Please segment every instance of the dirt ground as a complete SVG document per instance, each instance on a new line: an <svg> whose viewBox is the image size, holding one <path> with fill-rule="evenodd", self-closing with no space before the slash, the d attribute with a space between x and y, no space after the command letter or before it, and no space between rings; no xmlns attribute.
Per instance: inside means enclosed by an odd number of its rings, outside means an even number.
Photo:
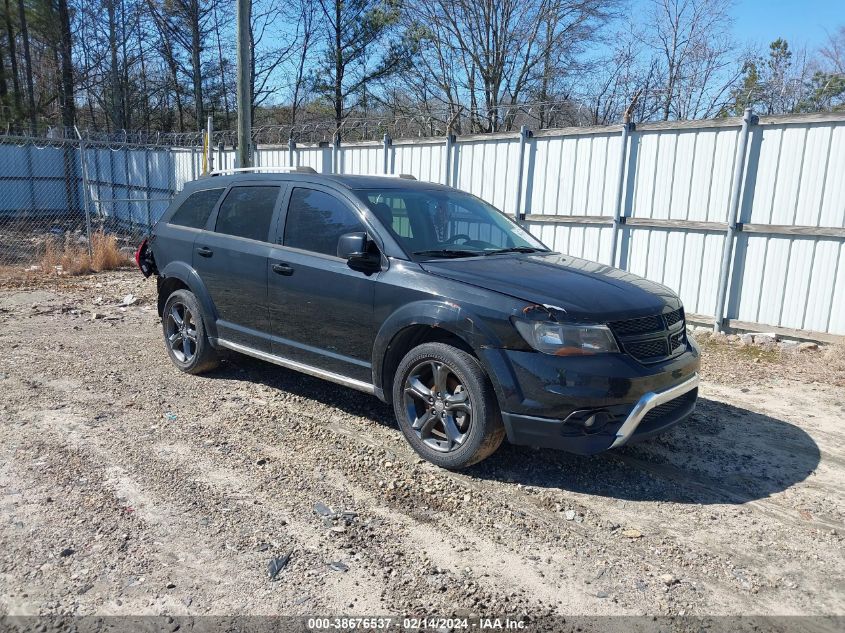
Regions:
<svg viewBox="0 0 845 633"><path fill-rule="evenodd" d="M129 271L0 290L0 614L285 614L548 615L845 615L843 534L845 371L830 350L785 356L706 345L700 404L692 420L655 440L589 458L546 450L506 446L486 462L457 475L418 460L393 424L391 410L372 397L245 357L229 356L219 371L203 377L183 375L171 366L162 342L152 283ZM268 579L268 561L291 554L275 581ZM131 306L118 305L127 293L138 297Z"/></svg>

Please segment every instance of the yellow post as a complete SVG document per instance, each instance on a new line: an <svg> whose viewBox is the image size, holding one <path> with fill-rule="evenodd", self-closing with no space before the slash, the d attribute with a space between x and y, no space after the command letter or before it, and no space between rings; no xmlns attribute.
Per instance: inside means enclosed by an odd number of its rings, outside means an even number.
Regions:
<svg viewBox="0 0 845 633"><path fill-rule="evenodd" d="M210 140L208 136L208 132L204 130L203 135L203 141L202 164L202 171L203 175L207 175L209 170L208 169L208 148Z"/></svg>

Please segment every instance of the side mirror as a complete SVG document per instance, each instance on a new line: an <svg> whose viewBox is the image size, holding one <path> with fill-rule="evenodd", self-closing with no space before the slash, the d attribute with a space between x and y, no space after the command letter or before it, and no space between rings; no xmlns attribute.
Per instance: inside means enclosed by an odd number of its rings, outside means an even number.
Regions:
<svg viewBox="0 0 845 633"><path fill-rule="evenodd" d="M341 235L338 241L337 252L337 257L347 260L356 255L360 255L366 252L367 244L367 235L363 232L355 232Z"/></svg>
<svg viewBox="0 0 845 633"><path fill-rule="evenodd" d="M337 254L339 258L346 259L349 267L355 270L369 274L378 271L381 266L381 256L374 244L368 238L365 232L355 232L341 235L338 241Z"/></svg>

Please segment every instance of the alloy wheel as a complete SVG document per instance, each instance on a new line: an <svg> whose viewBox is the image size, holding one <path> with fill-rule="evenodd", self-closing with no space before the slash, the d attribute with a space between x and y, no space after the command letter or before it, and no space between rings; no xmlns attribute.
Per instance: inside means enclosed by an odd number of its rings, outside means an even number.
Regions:
<svg viewBox="0 0 845 633"><path fill-rule="evenodd" d="M451 452L461 447L467 439L472 421L472 406L468 392L452 368L438 360L425 360L414 366L407 376L403 388L405 409L412 428L423 443L431 448L440 452Z"/></svg>
<svg viewBox="0 0 845 633"><path fill-rule="evenodd" d="M174 302L166 316L165 323L165 335L168 346L176 359L182 363L191 363L197 351L197 332L195 318L188 306L180 302Z"/></svg>

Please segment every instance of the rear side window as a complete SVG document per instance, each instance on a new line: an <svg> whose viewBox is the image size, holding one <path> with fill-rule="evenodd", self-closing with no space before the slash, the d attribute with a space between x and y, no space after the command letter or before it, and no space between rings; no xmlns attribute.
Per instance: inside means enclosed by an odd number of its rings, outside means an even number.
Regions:
<svg viewBox="0 0 845 633"><path fill-rule="evenodd" d="M170 224L194 228L204 228L211 213L223 190L222 188L198 191L188 196L178 208L169 221Z"/></svg>
<svg viewBox="0 0 845 633"><path fill-rule="evenodd" d="M226 196L220 207L216 223L215 232L262 241L267 241L272 217L279 190L279 186L243 186L232 188Z"/></svg>
<svg viewBox="0 0 845 633"><path fill-rule="evenodd" d="M340 235L352 232L363 232L365 229L358 216L348 205L331 195L318 191L295 187L292 192L286 219L283 245L315 252L335 256Z"/></svg>

